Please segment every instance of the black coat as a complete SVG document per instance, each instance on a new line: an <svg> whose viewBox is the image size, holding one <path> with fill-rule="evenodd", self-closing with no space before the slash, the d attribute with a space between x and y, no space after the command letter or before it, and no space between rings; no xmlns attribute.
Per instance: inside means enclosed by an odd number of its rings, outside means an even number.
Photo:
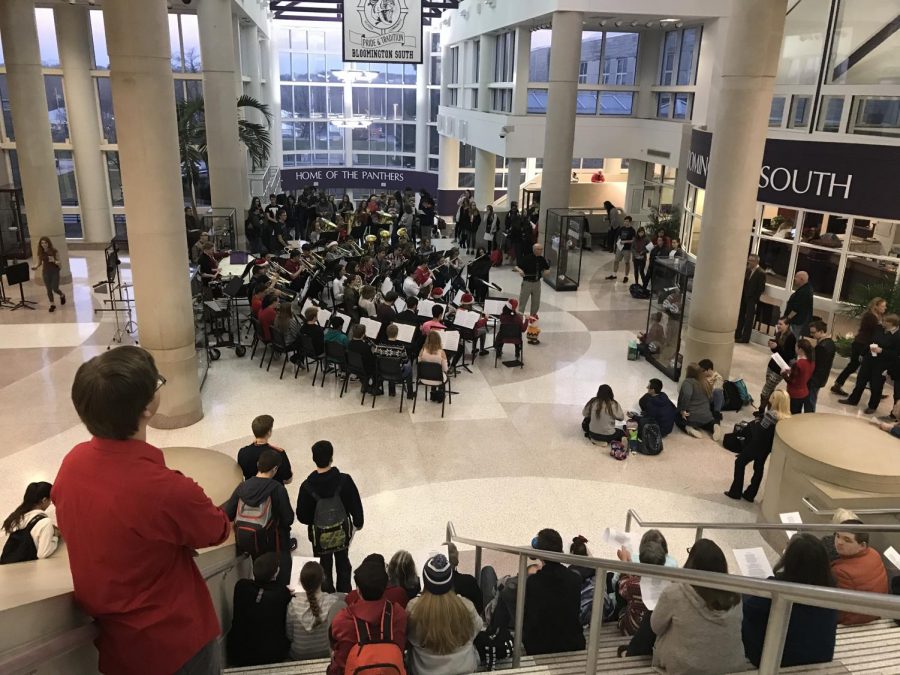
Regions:
<svg viewBox="0 0 900 675"><path fill-rule="evenodd" d="M286 586L272 582L260 585L249 579L237 580L234 590L234 602L232 626L227 638L227 647L230 666L251 666L277 663L284 660L287 656L290 643L286 635L286 611L292 597Z"/></svg>
<svg viewBox="0 0 900 675"><path fill-rule="evenodd" d="M585 640L579 614L582 580L579 574L558 563L546 562L540 570L527 579L525 597L525 609L523 639L526 651L530 655L545 654L585 649Z"/></svg>
<svg viewBox="0 0 900 675"><path fill-rule="evenodd" d="M315 512L316 501L312 494L313 490L320 498L327 498L334 495L339 485L341 486L341 500L356 529L363 528L364 518L363 508L358 490L351 476L340 472L336 467L332 467L329 471L321 474L316 471L312 472L300 486L296 513L299 522L308 525L312 524Z"/></svg>
<svg viewBox="0 0 900 675"><path fill-rule="evenodd" d="M837 611L832 609L795 604L792 609L781 663L781 667L831 662L834 656L837 622ZM754 665L758 666L761 658L763 643L768 621L771 603L769 598L745 596L743 603L742 637L746 656Z"/></svg>
<svg viewBox="0 0 900 675"><path fill-rule="evenodd" d="M745 278L743 283L742 298L743 302L758 302L761 295L765 292L767 276L761 267L757 267L752 273L745 273Z"/></svg>

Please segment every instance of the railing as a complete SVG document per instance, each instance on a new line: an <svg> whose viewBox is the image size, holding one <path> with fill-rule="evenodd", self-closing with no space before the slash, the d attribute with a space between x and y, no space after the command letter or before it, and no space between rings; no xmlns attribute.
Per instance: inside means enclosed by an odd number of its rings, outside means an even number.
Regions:
<svg viewBox="0 0 900 675"><path fill-rule="evenodd" d="M771 598L771 605L759 669L759 673L775 673L779 672L792 606L796 603L845 611L861 612L887 618L900 618L900 597L888 595L814 586L688 569L683 569L536 550L532 548L501 544L458 536L452 522L447 522L446 541L475 546L476 564L480 566L481 556L484 549L518 556L518 580L516 599L513 657L513 669L521 664L528 559L532 558L595 569L598 581L595 585L587 650L586 675L595 675L597 666L600 628L606 573L610 571L634 575L646 575L672 582L679 582L738 593Z"/></svg>
<svg viewBox="0 0 900 675"><path fill-rule="evenodd" d="M0 673L22 673L33 672L42 664L87 645L97 639L98 631L95 621L91 620L85 624L58 634L45 641L36 641L0 656ZM200 570L205 581L221 574L231 572L247 555L242 554L233 558L225 560Z"/></svg>
<svg viewBox="0 0 900 675"><path fill-rule="evenodd" d="M642 520L635 510L629 508L626 518L625 532L630 532L633 522L642 527L664 529L695 529L695 541L701 539L705 530L764 530L835 533L836 526L832 523L818 524L797 523L721 522L650 522ZM893 532L900 533L900 525L870 524L843 524L839 526L841 532L858 532L862 533L883 532ZM871 515L883 513L900 512L900 510L879 509L855 511L860 515Z"/></svg>
<svg viewBox="0 0 900 675"><path fill-rule="evenodd" d="M900 516L900 508L876 508L872 509L849 509L854 513L861 516L868 515L891 515ZM801 500L808 510L815 515L826 517L833 517L837 511L836 509L820 509L813 504L809 497L803 497Z"/></svg>

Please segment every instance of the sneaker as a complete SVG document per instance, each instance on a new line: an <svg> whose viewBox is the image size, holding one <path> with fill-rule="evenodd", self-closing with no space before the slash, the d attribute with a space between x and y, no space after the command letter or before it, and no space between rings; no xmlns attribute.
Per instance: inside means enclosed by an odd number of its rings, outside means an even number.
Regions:
<svg viewBox="0 0 900 675"><path fill-rule="evenodd" d="M606 280L615 280L617 275L613 274L608 276L604 278L606 278Z"/></svg>
<svg viewBox="0 0 900 675"><path fill-rule="evenodd" d="M702 438L702 433L697 429L691 426L686 426L685 431L687 434L695 438Z"/></svg>
<svg viewBox="0 0 900 675"><path fill-rule="evenodd" d="M734 494L729 491L725 491L723 494L727 497L734 500L740 500L742 496L741 494L737 494L737 495Z"/></svg>
<svg viewBox="0 0 900 675"><path fill-rule="evenodd" d="M858 405L857 402L853 402L848 398L844 398L846 399L839 399L837 402L841 404L854 406Z"/></svg>
<svg viewBox="0 0 900 675"><path fill-rule="evenodd" d="M713 429L712 436L713 440L717 443L721 441L723 437L723 433L722 428L720 424L715 424Z"/></svg>
<svg viewBox="0 0 900 675"><path fill-rule="evenodd" d="M60 303L62 306L66 305L66 296L63 294L61 294L60 297Z"/></svg>
<svg viewBox="0 0 900 675"><path fill-rule="evenodd" d="M843 390L841 385L835 384L830 388L831 392L842 395L846 397L849 396L849 393Z"/></svg>
<svg viewBox="0 0 900 675"><path fill-rule="evenodd" d="M622 281L624 282L622 283L626 283L628 282L628 278L629 277L625 276Z"/></svg>
<svg viewBox="0 0 900 675"><path fill-rule="evenodd" d="M49 312L51 313L55 312L56 306L52 304L51 304L49 308Z"/></svg>
<svg viewBox="0 0 900 675"><path fill-rule="evenodd" d="M868 408L864 410L864 414L869 415L871 415L875 413L877 409L873 408Z"/></svg>

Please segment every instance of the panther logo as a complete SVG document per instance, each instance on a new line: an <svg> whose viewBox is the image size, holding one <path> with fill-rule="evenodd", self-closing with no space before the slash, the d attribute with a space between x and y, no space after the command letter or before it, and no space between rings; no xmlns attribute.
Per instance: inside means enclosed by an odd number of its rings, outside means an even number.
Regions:
<svg viewBox="0 0 900 675"><path fill-rule="evenodd" d="M408 9L405 0L360 0L358 7L358 12L366 29L377 34L383 34L399 30L402 26L408 13Z"/></svg>

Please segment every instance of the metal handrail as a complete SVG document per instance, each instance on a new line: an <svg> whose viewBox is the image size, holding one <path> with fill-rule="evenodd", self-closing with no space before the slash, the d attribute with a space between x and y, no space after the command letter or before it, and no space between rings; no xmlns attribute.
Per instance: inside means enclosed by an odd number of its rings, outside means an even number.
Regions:
<svg viewBox="0 0 900 675"><path fill-rule="evenodd" d="M834 533L837 525L830 523L821 524L791 523L728 522L650 522L642 520L634 509L627 509L625 532L630 532L633 522L642 527L664 529L695 529L695 541L701 539L705 530L765 530ZM840 531L865 533L880 532L893 532L900 533L900 525L864 524L840 524ZM857 514L866 514L866 511L858 511Z"/></svg>
<svg viewBox="0 0 900 675"><path fill-rule="evenodd" d="M482 550L486 549L518 556L518 582L517 586L513 662L513 669L521 664L524 619L527 560L531 558L595 569L598 581L595 585L587 650L586 675L596 674L601 617L606 573L610 571L640 576L645 575L673 582L679 582L772 599L759 669L761 673L779 673L792 605L796 603L845 611L863 612L888 618L900 618L900 597L889 595L815 586L688 569L684 569L537 550L530 547L507 545L459 536L452 522L448 521L446 529L446 541L474 546L476 551L476 564L480 563Z"/></svg>
<svg viewBox="0 0 900 675"><path fill-rule="evenodd" d="M857 515L893 515L900 516L900 508L875 508L871 509L848 509ZM833 517L836 513L838 509L820 509L813 504L809 497L803 497L801 501L811 513L818 516L829 517Z"/></svg>
<svg viewBox="0 0 900 675"><path fill-rule="evenodd" d="M34 642L23 648L17 648L4 655L0 655L0 673L31 672L38 668L41 664L86 645L97 638L99 632L95 620L91 619L84 624L62 632L43 642ZM235 568L247 555L241 554L200 570L205 581Z"/></svg>

